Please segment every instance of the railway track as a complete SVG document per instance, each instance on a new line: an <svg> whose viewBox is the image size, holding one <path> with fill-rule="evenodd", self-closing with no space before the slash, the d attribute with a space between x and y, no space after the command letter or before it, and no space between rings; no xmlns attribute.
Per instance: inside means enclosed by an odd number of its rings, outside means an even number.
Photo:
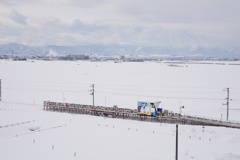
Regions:
<svg viewBox="0 0 240 160"><path fill-rule="evenodd" d="M136 110L131 109L127 109L115 110L111 107L95 107L88 105L69 104L65 103L61 103L45 101L44 103L44 107L43 109L47 111L62 112L76 114L84 114L96 116L100 116L112 118L118 118L125 119L142 121L160 123L182 124L191 125L211 126L224 127L235 128L240 129L240 123L237 123L225 121L221 121L217 120L198 117L188 116L153 116L142 114L138 114Z"/></svg>

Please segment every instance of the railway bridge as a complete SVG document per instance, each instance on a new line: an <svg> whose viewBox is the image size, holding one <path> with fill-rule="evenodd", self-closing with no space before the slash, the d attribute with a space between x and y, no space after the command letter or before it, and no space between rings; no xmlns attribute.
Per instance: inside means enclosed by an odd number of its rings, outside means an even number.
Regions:
<svg viewBox="0 0 240 160"><path fill-rule="evenodd" d="M144 121L159 123L166 123L179 124L194 125L211 126L224 127L235 128L240 129L240 123L236 123L211 119L204 118L191 116L184 116L180 115L176 116L172 115L171 116L167 115L160 115L154 116L138 113L136 109L120 108L115 107L111 107L95 106L78 104L66 103L56 102L44 101L44 105L43 109L47 111L64 112L75 114L84 114L96 116L102 116L112 118L117 118L133 120Z"/></svg>

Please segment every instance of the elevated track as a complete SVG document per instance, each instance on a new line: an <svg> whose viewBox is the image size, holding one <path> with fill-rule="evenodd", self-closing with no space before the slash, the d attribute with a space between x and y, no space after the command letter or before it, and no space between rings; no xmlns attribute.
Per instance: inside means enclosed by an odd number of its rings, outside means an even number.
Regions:
<svg viewBox="0 0 240 160"><path fill-rule="evenodd" d="M189 116L162 116L164 115L153 116L142 114L137 113L137 110L130 109L124 108L104 107L100 106L82 105L78 104L60 103L56 102L44 101L44 107L43 109L47 111L62 112L70 113L75 114L84 114L96 116L102 116L112 118L117 118L133 120L144 121L162 123L182 124L193 125L211 126L224 127L235 128L240 129L240 123L236 123L211 119L197 117Z"/></svg>

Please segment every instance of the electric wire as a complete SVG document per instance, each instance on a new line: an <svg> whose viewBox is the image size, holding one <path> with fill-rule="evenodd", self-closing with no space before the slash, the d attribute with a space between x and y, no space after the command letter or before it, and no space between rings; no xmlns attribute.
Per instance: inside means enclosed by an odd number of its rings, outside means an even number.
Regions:
<svg viewBox="0 0 240 160"><path fill-rule="evenodd" d="M112 94L122 95L131 96L147 97L163 98L174 99L188 99L203 100L218 100L218 101L220 100L221 101L225 99L215 98L205 98L189 97L178 97L162 96L157 96L145 95L131 94L125 93L109 92L104 92L96 90L95 92L103 93Z"/></svg>
<svg viewBox="0 0 240 160"><path fill-rule="evenodd" d="M196 91L184 91L174 90L176 91L170 90L146 90L136 89L132 88L138 86L136 85L118 85L120 84L114 85L109 85L99 84L97 88L96 92L103 93L111 94L126 95L131 96L152 97L159 98L180 99L185 99L206 100L218 100L216 101L223 100L227 100L224 98L217 98L191 97L171 96L161 96L145 95L139 94L123 93L107 91L105 90L111 90L128 91L126 92L132 91L145 92L166 93L204 93L208 94L213 93L223 93L221 92L212 92L206 91L202 92ZM25 83L14 83L20 85L21 84L21 86L19 86L15 87L11 85L11 82L5 82L3 87L1 88L5 89L16 90L29 91L50 92L89 92L89 88L90 84L86 85L82 83L62 83L65 85L60 85L61 83L54 83L54 85L48 86L50 85L38 84L28 84L24 81ZM163 88L167 88L178 89L182 88L186 89L186 87L163 87ZM236 99L232 99L232 101L240 101L240 100ZM240 93L236 92L232 93L230 94L240 94ZM140 86L137 88L142 87L150 87L148 86ZM188 88L193 88L200 88L198 87L187 87ZM44 84L46 82L40 81ZM154 87L160 87L158 86L151 86ZM201 87L202 90L205 87ZM107 86L105 87L100 87L102 86ZM124 87L128 87L129 88L124 88ZM20 81L16 81L14 82L18 82ZM212 89L210 88L208 87L208 89ZM82 89L86 88L86 90ZM236 89L238 88L233 88Z"/></svg>
<svg viewBox="0 0 240 160"><path fill-rule="evenodd" d="M36 89L30 88L32 89L24 88L15 88L1 87L4 89L16 90L25 91L30 91L45 92L89 92L86 90L65 90L67 89L63 90L64 89L60 90L52 90L40 89Z"/></svg>
<svg viewBox="0 0 240 160"><path fill-rule="evenodd" d="M104 89L109 90L115 89L120 90L135 91L142 91L147 92L145 91L150 92L156 92L160 93L158 92L165 93L220 93L218 92L200 92L186 91L170 91L162 90L158 91L154 90L156 91L152 90L144 90L134 89L130 89L116 88L112 88L104 87Z"/></svg>

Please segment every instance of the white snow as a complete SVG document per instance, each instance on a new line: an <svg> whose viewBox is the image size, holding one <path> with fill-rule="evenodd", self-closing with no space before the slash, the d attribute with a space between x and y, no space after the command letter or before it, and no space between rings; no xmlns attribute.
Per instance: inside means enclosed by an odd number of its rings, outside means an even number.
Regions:
<svg viewBox="0 0 240 160"><path fill-rule="evenodd" d="M89 91L91 84L95 84L95 105L111 106L116 105L127 108L136 108L138 101L161 101L160 106L174 112L179 112L179 106L184 105L183 114L195 115L218 119L226 120L226 106L222 105L226 100L227 95L226 88L230 88L230 106L229 121L240 121L240 86L239 65L227 65L232 62L220 62L226 65L210 64L187 64L188 67L171 67L166 63L131 63L95 62L77 61L73 62L53 61L18 62L14 61L0 61L0 79L2 79L2 100L0 104L0 146L0 159L9 160L21 159L28 160L56 159L60 160L73 159L82 159L86 160L99 159L108 160L112 159L162 160L175 160L175 125L107 118L85 115L43 111L43 101L47 100L63 102L86 104L92 104L92 98ZM197 126L179 125L179 159L190 160L240 160L240 130L221 127Z"/></svg>

